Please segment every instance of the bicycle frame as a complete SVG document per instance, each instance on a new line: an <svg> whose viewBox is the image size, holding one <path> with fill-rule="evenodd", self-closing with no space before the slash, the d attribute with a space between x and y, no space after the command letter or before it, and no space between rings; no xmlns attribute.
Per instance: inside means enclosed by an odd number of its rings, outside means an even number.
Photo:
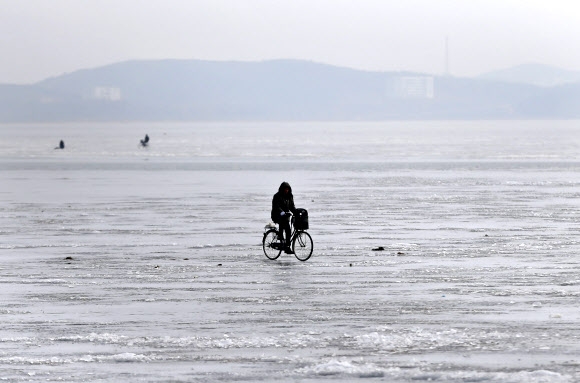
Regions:
<svg viewBox="0 0 580 383"><path fill-rule="evenodd" d="M290 227L290 238L285 239L286 244L279 243L279 240L282 233L278 223L278 227L270 227L264 234L262 242L263 249L265 254L269 259L274 260L278 258L283 249L283 246L291 246L294 254L298 260L305 261L309 259L312 254L313 248L313 244L312 237L304 230L296 229L294 225L294 217L289 221ZM273 253L268 249L274 249ZM274 237L270 236L274 233Z"/></svg>

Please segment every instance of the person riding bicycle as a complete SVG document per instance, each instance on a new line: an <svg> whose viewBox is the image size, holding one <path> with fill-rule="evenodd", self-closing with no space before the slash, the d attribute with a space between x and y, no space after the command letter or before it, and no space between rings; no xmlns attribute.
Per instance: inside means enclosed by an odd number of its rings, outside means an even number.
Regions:
<svg viewBox="0 0 580 383"><path fill-rule="evenodd" d="M293 253L290 247L291 232L290 225L290 218L292 214L295 214L296 210L294 203L291 185L286 182L282 182L277 193L273 196L272 203L271 218L275 223L279 224L280 239L283 244L284 242L284 250L288 255ZM283 241L285 237L287 241Z"/></svg>

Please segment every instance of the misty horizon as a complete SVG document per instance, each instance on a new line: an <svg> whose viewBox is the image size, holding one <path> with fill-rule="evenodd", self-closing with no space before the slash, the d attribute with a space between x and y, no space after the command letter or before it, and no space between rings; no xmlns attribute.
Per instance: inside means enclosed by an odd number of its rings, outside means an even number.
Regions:
<svg viewBox="0 0 580 383"><path fill-rule="evenodd" d="M3 65L0 69L0 84L29 84L85 68L94 68L125 61L172 59L251 62L278 59L304 60L360 70L388 72L405 71L435 75L448 73L458 77L471 77L528 63L535 63L575 71L580 70L580 58L572 48L580 43L580 14L569 1L559 0L544 3L519 0L493 1L476 0L471 2L412 0L402 4L375 0L365 0L357 2L324 0L308 1L303 0L271 2L262 0L235 2L224 0L169 1L160 5L157 1L137 0L89 0L79 3L62 0L17 2L0 0L3 11L0 15L0 26L4 39L0 40L0 48L3 53Z"/></svg>
<svg viewBox="0 0 580 383"><path fill-rule="evenodd" d="M193 59L161 58L163 59L144 59L142 60L132 59L96 66L78 68L68 72L64 72L46 77L33 82L20 83L10 82L4 82L0 84L5 85L33 85L45 81L72 74L77 72L93 70L104 67L140 61L147 62L181 61L185 62L190 61L197 61L213 63L263 63L281 61L307 61L316 64L354 70L360 70L356 68L332 64L332 63L319 62L312 60L303 60L288 58L269 59L259 60L215 60ZM404 69L398 70L378 70L374 71L368 70L361 70L364 72L391 73L412 73L430 76L446 76L462 78L484 78L488 77L493 78L494 74L504 72L516 70L520 68L531 68L535 71L543 70L547 71L551 70L576 74L580 77L580 70L570 70L562 67L535 62L527 62L504 68L498 68L485 72L469 76L457 76L450 72L433 73L425 72L415 72L411 70Z"/></svg>

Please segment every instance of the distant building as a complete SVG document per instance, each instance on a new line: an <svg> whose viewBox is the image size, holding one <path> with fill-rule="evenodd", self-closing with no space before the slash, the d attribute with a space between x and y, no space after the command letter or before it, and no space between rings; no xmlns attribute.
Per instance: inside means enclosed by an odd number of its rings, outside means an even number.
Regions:
<svg viewBox="0 0 580 383"><path fill-rule="evenodd" d="M392 87L393 95L398 98L407 99L433 99L435 96L434 81L434 77L430 76L401 76L395 78Z"/></svg>
<svg viewBox="0 0 580 383"><path fill-rule="evenodd" d="M115 101L121 101L121 89L118 87L109 87L99 86L94 88L92 94L93 98L98 100Z"/></svg>

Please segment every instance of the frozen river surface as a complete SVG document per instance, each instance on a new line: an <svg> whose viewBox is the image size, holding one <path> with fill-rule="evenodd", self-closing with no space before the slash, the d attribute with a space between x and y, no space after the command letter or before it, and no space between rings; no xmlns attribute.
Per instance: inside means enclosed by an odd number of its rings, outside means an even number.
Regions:
<svg viewBox="0 0 580 383"><path fill-rule="evenodd" d="M580 122L512 122L276 124L255 124L0 126L0 381L143 382L269 381L492 382L580 382L580 180ZM296 205L308 209L315 253L306 263L284 254L274 262L262 255L261 236L268 219L271 197L283 180L293 185ZM140 150L136 144L148 132L152 146ZM62 138L68 144L65 150L52 150Z"/></svg>

